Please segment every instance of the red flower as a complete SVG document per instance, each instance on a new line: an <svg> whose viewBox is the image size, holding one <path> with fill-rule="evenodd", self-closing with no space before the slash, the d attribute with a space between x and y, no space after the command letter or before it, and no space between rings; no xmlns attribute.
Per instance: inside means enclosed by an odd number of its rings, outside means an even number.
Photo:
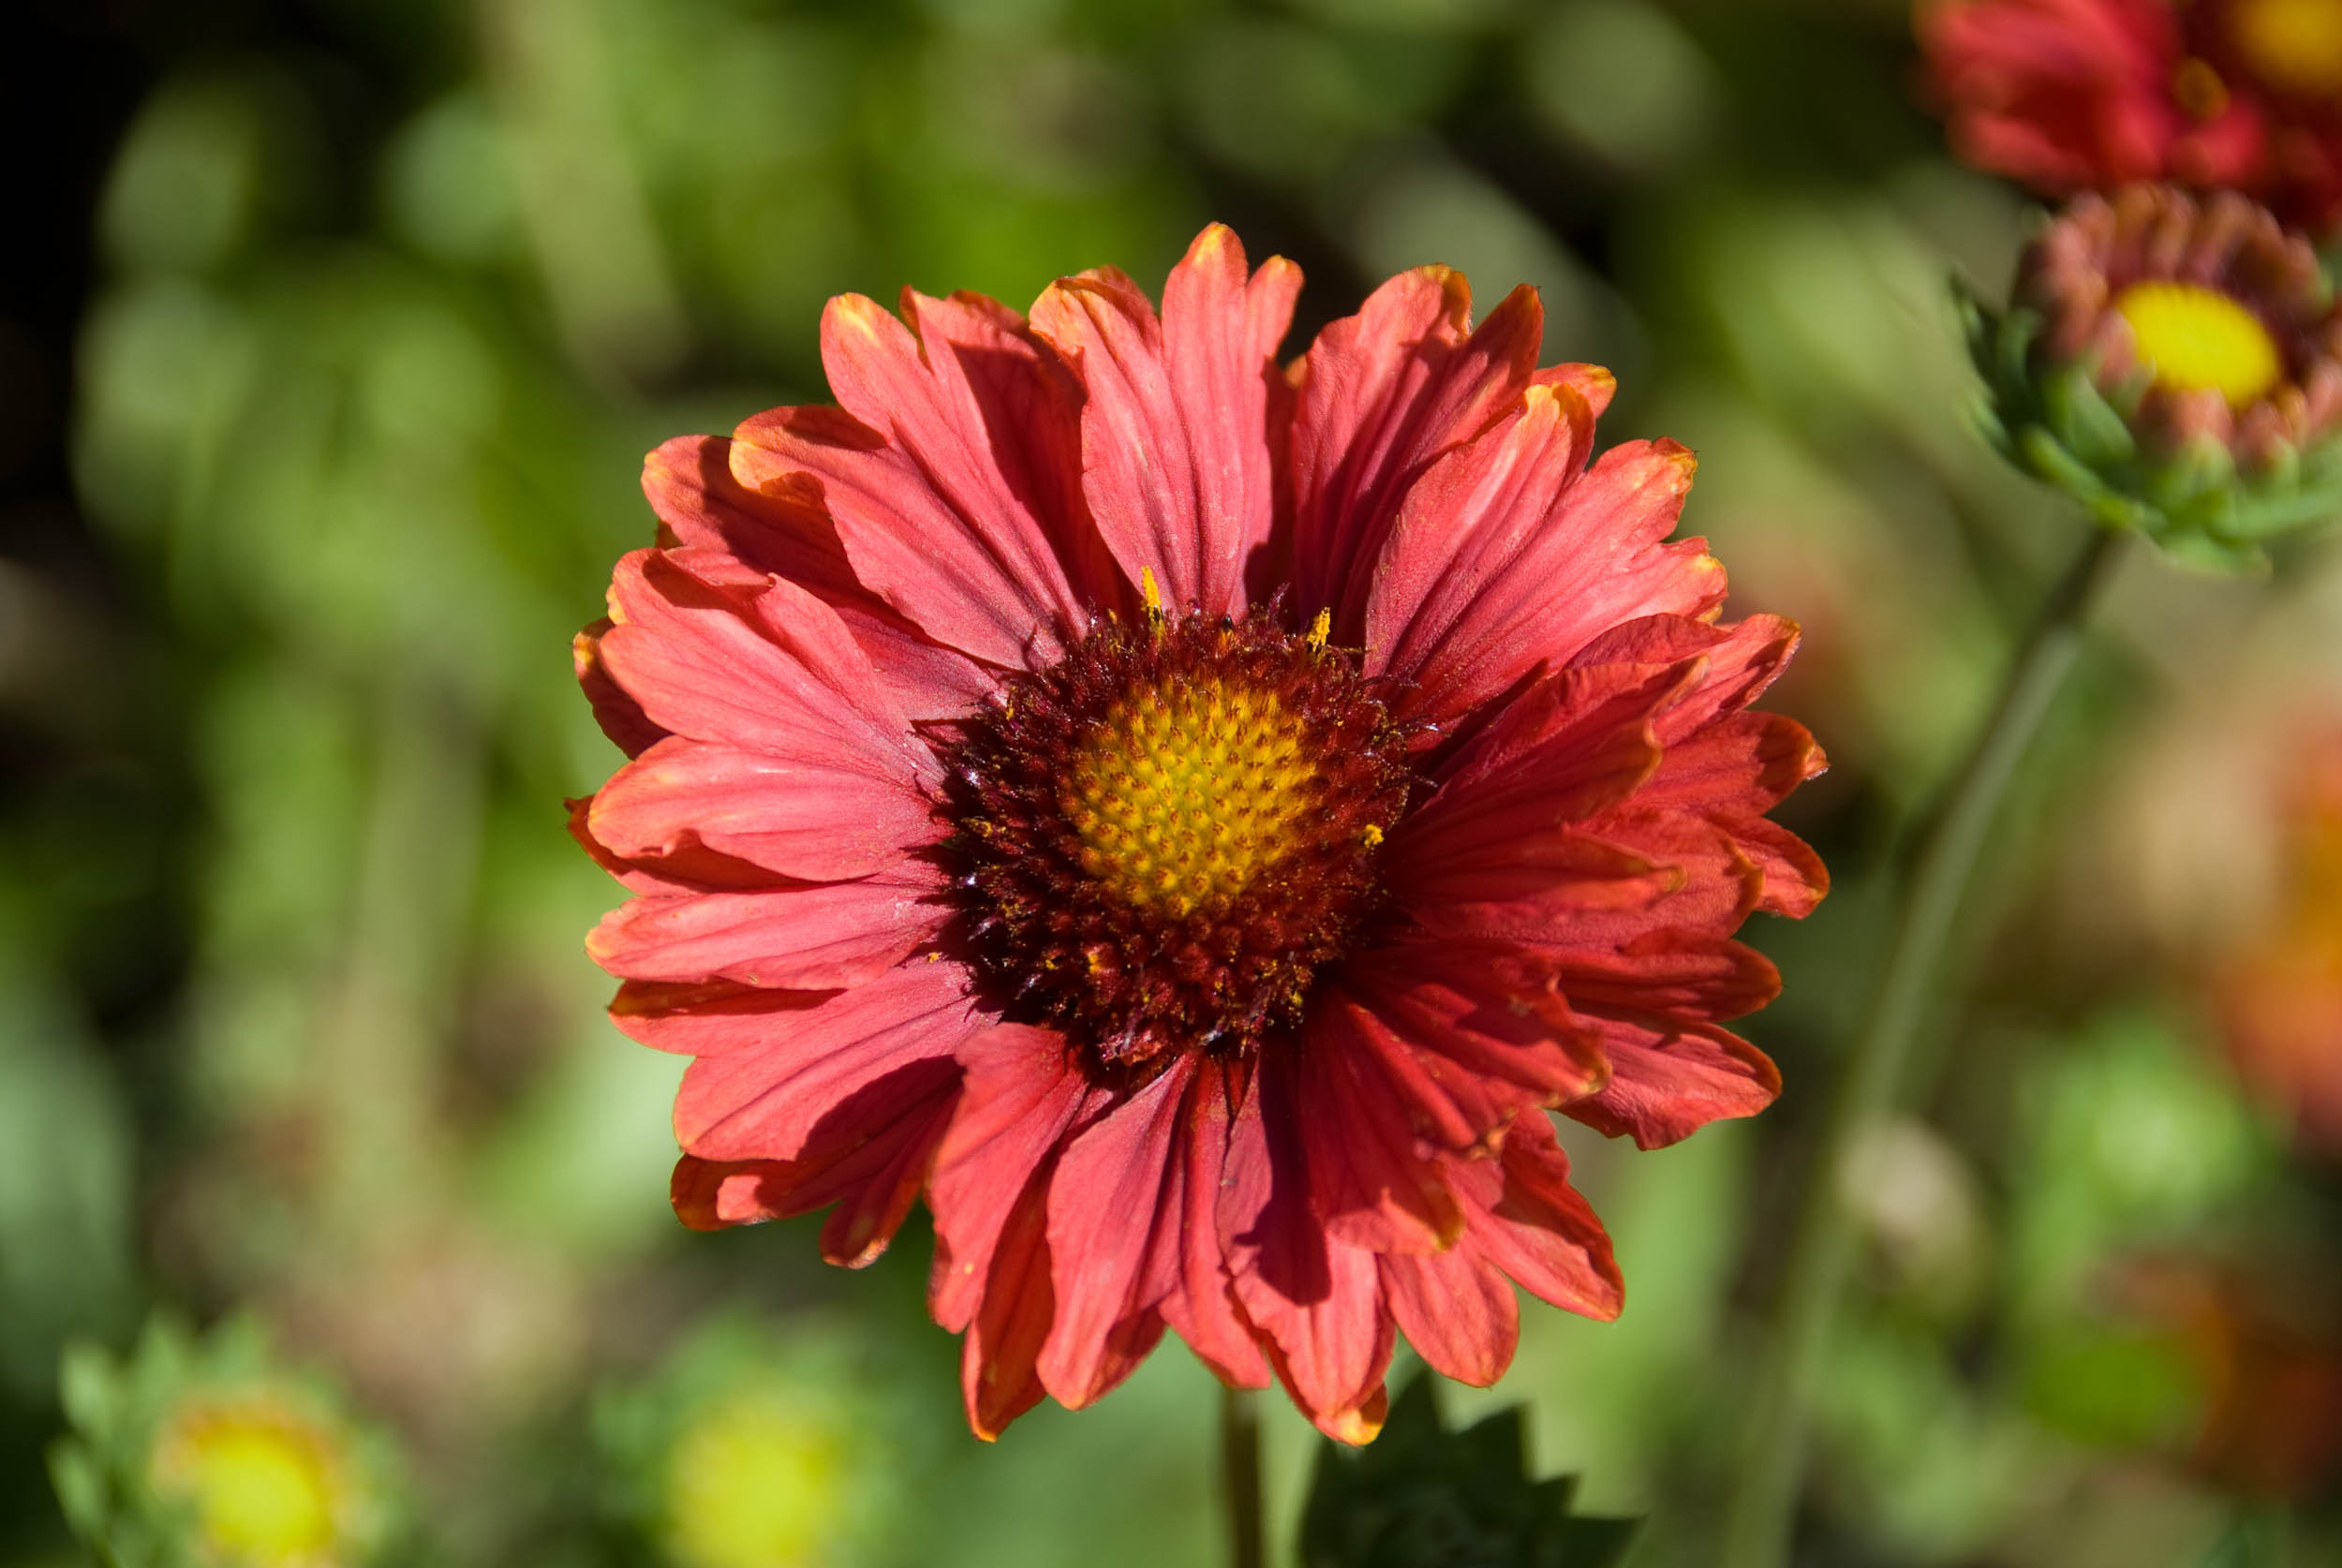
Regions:
<svg viewBox="0 0 2342 1568"><path fill-rule="evenodd" d="M2058 196L2140 180L2165 180L2201 188L2233 187L2258 197L2295 226L2323 231L2342 216L2342 0L1922 0L1918 24L1933 91L1949 113L1954 151L1964 160Z"/></svg>
<svg viewBox="0 0 2342 1568"><path fill-rule="evenodd" d="M1505 1368L1517 1333L1513 1286L1604 1319L1622 1302L1608 1237L1569 1180L1547 1107L1652 1146L1772 1100L1772 1063L1720 1026L1775 994L1772 967L1728 937L1754 909L1802 915L1826 883L1812 851L1760 815L1822 762L1797 723L1743 710L1790 656L1796 629L1770 616L1719 625L1725 576L1698 540L1667 543L1692 477L1692 454L1671 441L1627 443L1587 464L1611 377L1585 364L1536 370L1541 310L1523 288L1472 331L1464 279L1438 267L1395 277L1288 368L1274 361L1301 279L1282 259L1251 273L1235 236L1212 227L1169 276L1164 313L1111 269L1059 281L1025 318L983 297L834 300L822 336L836 407L787 407L653 452L645 477L662 542L619 563L607 621L579 638L580 678L630 762L576 815L580 838L637 894L588 943L623 984L613 1015L637 1040L694 1057L675 1104L677 1210L702 1227L834 1208L823 1235L832 1262L870 1261L923 1191L936 1221L933 1314L961 1332L969 1419L987 1438L1045 1393L1078 1407L1116 1385L1171 1327L1225 1381L1259 1386L1274 1372L1326 1431L1362 1442L1379 1424L1395 1324L1440 1371L1484 1385Z"/></svg>

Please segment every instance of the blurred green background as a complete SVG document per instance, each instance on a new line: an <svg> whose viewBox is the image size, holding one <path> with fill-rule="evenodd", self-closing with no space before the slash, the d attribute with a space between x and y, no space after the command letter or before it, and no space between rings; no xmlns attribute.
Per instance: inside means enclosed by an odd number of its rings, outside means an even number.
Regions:
<svg viewBox="0 0 2342 1568"><path fill-rule="evenodd" d="M649 540L637 465L658 439L823 395L815 329L828 294L974 288L1023 305L1055 274L1114 261L1150 287L1209 218L1310 274L1290 351L1392 271L1436 259L1464 268L1488 303L1522 279L1544 292L1548 360L1598 360L1622 379L1606 436L1674 435L1704 462L1687 518L1734 572L1735 607L1799 617L1806 651L1771 703L1808 721L1837 764L1785 813L1829 858L1838 891L1806 925L1756 928L1788 990L1753 1027L1789 1085L1774 1111L1648 1156L1568 1130L1581 1181L1616 1235L1630 1302L1614 1326L1532 1309L1511 1377L1455 1411L1526 1399L1537 1462L1582 1474L1585 1507L1651 1515L1636 1564L1700 1564L1779 1238L1881 925L1885 874L2077 527L1973 438L1946 275L1999 287L2028 221L2020 197L1948 161L1920 106L1903 0L24 0L5 108L18 170L0 357L0 1564L79 1561L44 1467L69 1339L127 1354L151 1314L255 1326L382 1451L398 1561L715 1567L1214 1562L1212 1382L1176 1344L1092 1412L1038 1411L988 1448L960 1427L953 1344L923 1314L926 1237L914 1227L866 1275L823 1269L807 1223L693 1236L666 1209L674 1063L619 1039L580 938L619 893L567 839L561 807L616 764L570 681L568 644L621 552ZM1865 1157L1862 1294L1833 1351L1801 1550L1809 1563L2105 1568L2340 1561L2342 1175L2301 1126L2342 1092L2342 857L2305 861L2299 738L2342 727L2342 551L2308 542L2264 581L2212 583L2136 559L1994 841L1928 1030L1923 1102ZM209 1355L165 1335L133 1371L76 1373L84 1435ZM2305 1042L2247 1080L2229 1066L2240 983ZM1314 1438L1272 1400L1270 1501L1288 1538Z"/></svg>

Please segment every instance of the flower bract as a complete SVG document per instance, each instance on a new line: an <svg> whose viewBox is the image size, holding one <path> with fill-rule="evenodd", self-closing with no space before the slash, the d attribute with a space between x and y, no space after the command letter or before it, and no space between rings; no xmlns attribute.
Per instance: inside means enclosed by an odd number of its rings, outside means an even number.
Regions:
<svg viewBox="0 0 2342 1568"><path fill-rule="evenodd" d="M1595 1318L1617 1312L1623 1290L1605 1231L1571 1184L1549 1109L1651 1146L1766 1105L1778 1089L1772 1063L1723 1026L1775 994L1775 971L1731 934L1756 910L1802 915L1824 892L1823 866L1764 814L1822 761L1795 721L1747 710L1793 651L1796 629L1773 616L1721 621L1725 574L1697 539L1669 542L1695 466L1676 442L1636 441L1593 455L1610 376L1582 363L1538 369L1541 310L1521 288L1475 327L1463 277L1437 266L1397 276L1289 363L1278 359L1301 278L1208 228L1169 276L1162 309L1112 269L1059 280L1025 316L974 295L831 302L821 339L836 407L784 407L653 452L645 476L661 540L618 564L607 620L580 636L577 669L606 730L632 759L573 816L580 839L636 894L588 943L622 984L613 1015L642 1043L693 1057L675 1102L675 1206L695 1226L830 1210L822 1243L833 1262L867 1263L923 1195L936 1220L932 1315L960 1334L968 1419L987 1438L1046 1394L1073 1407L1100 1398L1172 1330L1230 1383L1281 1382L1321 1428L1354 1442L1375 1432L1397 1331L1445 1374L1485 1385L1505 1369L1518 1328L1514 1287Z"/></svg>

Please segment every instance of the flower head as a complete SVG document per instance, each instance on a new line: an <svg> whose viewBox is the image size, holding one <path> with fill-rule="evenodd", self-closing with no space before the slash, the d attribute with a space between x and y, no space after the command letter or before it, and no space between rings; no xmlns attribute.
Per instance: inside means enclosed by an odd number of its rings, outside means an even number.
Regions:
<svg viewBox="0 0 2342 1568"><path fill-rule="evenodd" d="M64 1370L65 1402L76 1430L52 1453L52 1469L67 1518L110 1561L185 1563L194 1568L347 1568L377 1558L391 1529L387 1455L379 1440L346 1420L320 1388L274 1368L255 1328L238 1322L200 1340L160 1322L149 1327L132 1356L119 1363L90 1345L69 1350Z"/></svg>
<svg viewBox="0 0 2342 1568"><path fill-rule="evenodd" d="M2238 189L2266 201L2290 221L2322 233L2342 216L2342 0L1924 0L1918 23L1933 92L1949 115L1954 149L1965 160L2058 197L2144 179Z"/></svg>
<svg viewBox="0 0 2342 1568"><path fill-rule="evenodd" d="M1397 276L1289 365L1277 362L1300 276L1282 259L1253 271L1231 232L1209 228L1169 276L1163 310L1110 269L1060 280L1026 318L981 297L834 300L822 336L836 407L786 407L653 453L645 476L662 542L619 563L607 621L580 636L578 671L608 732L634 759L574 815L579 837L637 894L588 943L622 984L613 1015L641 1042L695 1057L677 1098L675 1205L707 1227L834 1207L823 1241L834 1262L868 1262L923 1193L937 1221L931 1310L963 1344L969 1420L987 1438L1046 1393L1074 1407L1100 1397L1173 1329L1225 1381L1282 1382L1326 1431L1361 1442L1380 1424L1396 1327L1443 1373L1490 1383L1513 1351L1516 1282L1564 1308L1607 1318L1622 1301L1607 1235L1570 1183L1548 1108L1653 1146L1771 1102L1772 1064L1721 1026L1770 999L1778 977L1730 934L1755 910L1802 915L1824 891L1821 865L1763 814L1822 762L1795 722L1743 711L1789 658L1796 629L1771 616L1722 624L1723 571L1697 540L1668 543L1694 466L1675 442L1628 442L1588 463L1611 377L1585 364L1536 369L1541 312L1523 288L1474 329L1463 278L1432 267Z"/></svg>
<svg viewBox="0 0 2342 1568"><path fill-rule="evenodd" d="M652 1557L679 1568L810 1568L866 1557L898 1507L902 1457L885 1440L887 1396L875 1392L870 1359L854 1337L832 1325L801 1326L785 1333L721 1316L690 1334L641 1384L604 1391L595 1404L594 1424L605 1468L598 1494L616 1522Z"/></svg>
<svg viewBox="0 0 2342 1568"><path fill-rule="evenodd" d="M2221 566L2254 562L2263 540L2342 510L2342 317L2309 242L2233 192L2199 201L2167 185L2131 185L2108 198L2086 194L2068 204L2025 251L2005 316L1970 305L1972 348L1992 393L1990 433L2019 466L2076 496L2107 525L2137 527L2167 545Z"/></svg>

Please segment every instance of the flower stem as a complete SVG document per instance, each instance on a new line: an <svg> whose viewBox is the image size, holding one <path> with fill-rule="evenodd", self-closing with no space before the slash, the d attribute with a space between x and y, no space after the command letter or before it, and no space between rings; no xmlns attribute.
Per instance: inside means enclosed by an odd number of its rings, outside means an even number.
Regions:
<svg viewBox="0 0 2342 1568"><path fill-rule="evenodd" d="M1779 1568L1786 1561L1804 1457L1807 1415L1853 1253L1854 1232L1843 1198L1848 1156L1860 1135L1897 1102L1934 971L1983 839L2015 768L2081 649L2085 617L2112 573L2122 534L2093 527L2090 540L2048 598L2017 655L1997 703L1918 844L1871 1007L1843 1072L1801 1198L1780 1293L1757 1365L1746 1432L1726 1517L1720 1568Z"/></svg>
<svg viewBox="0 0 2342 1568"><path fill-rule="evenodd" d="M1257 1391L1223 1385L1220 1426L1223 1484L1227 1514L1232 1568L1266 1568Z"/></svg>

